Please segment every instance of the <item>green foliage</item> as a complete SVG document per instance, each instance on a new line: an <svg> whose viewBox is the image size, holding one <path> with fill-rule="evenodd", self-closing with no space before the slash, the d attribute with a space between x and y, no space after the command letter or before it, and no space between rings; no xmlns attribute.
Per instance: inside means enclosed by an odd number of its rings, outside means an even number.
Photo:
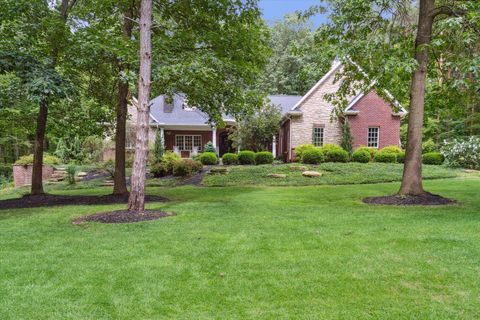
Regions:
<svg viewBox="0 0 480 320"><path fill-rule="evenodd" d="M393 152L384 151L380 151L378 152L377 152L374 158L375 163L376 162L385 163L395 163L397 160L397 154Z"/></svg>
<svg viewBox="0 0 480 320"><path fill-rule="evenodd" d="M240 151L238 154L238 160L240 165L255 165L255 154L253 151L243 150L245 151Z"/></svg>
<svg viewBox="0 0 480 320"><path fill-rule="evenodd" d="M237 124L229 136L233 143L233 146L255 151L266 151L272 143L274 136L277 136L280 128L281 115L280 108L268 103L260 109L257 113L249 116L243 117L241 122Z"/></svg>
<svg viewBox="0 0 480 320"><path fill-rule="evenodd" d="M392 145L393 146L387 146L381 149L380 152L389 153L394 153L396 155L402 152L402 149L400 147Z"/></svg>
<svg viewBox="0 0 480 320"><path fill-rule="evenodd" d="M352 154L353 146L352 148L353 138L351 132L351 131L350 125L346 117L342 124L342 136L341 147L345 150L350 154Z"/></svg>
<svg viewBox="0 0 480 320"><path fill-rule="evenodd" d="M339 146L334 144L326 144L319 149L324 153L326 162L347 162L349 158L349 154Z"/></svg>
<svg viewBox="0 0 480 320"><path fill-rule="evenodd" d="M371 155L369 151L361 148L360 148L353 152L352 156L352 160L355 162L363 163L367 163L371 161Z"/></svg>
<svg viewBox="0 0 480 320"><path fill-rule="evenodd" d="M172 172L174 176L190 176L195 174L201 171L203 167L202 163L199 162L194 160L188 159L183 159L175 162L173 166L173 170Z"/></svg>
<svg viewBox="0 0 480 320"><path fill-rule="evenodd" d="M167 172L172 173L173 171L173 167L174 163L181 160L181 157L177 154L171 151L166 151L164 155L161 163L163 163L164 164L167 171Z"/></svg>
<svg viewBox="0 0 480 320"><path fill-rule="evenodd" d="M159 163L162 160L165 150L163 143L163 138L161 130L158 130L156 134L156 138L154 144L153 152L154 158L155 163Z"/></svg>
<svg viewBox="0 0 480 320"><path fill-rule="evenodd" d="M271 152L265 151L261 151L263 152L257 152L255 155L255 162L257 165L264 164L272 164L274 160L273 154Z"/></svg>
<svg viewBox="0 0 480 320"><path fill-rule="evenodd" d="M218 160L216 153L212 152L203 152L200 156L200 162L205 165L213 165L217 164Z"/></svg>
<svg viewBox="0 0 480 320"><path fill-rule="evenodd" d="M209 141L205 144L204 148L204 152L211 153L216 153L216 150L212 142L210 141Z"/></svg>
<svg viewBox="0 0 480 320"><path fill-rule="evenodd" d="M325 157L324 154L321 149L317 148L308 148L303 150L302 155L302 162L306 164L319 164L325 161Z"/></svg>
<svg viewBox="0 0 480 320"><path fill-rule="evenodd" d="M349 161L349 156L348 152L342 149L338 150L339 149L334 149L327 151L325 155L326 162L344 162L344 163Z"/></svg>
<svg viewBox="0 0 480 320"><path fill-rule="evenodd" d="M151 165L150 169L150 173L154 175L153 176L157 178L166 176L172 173L173 172L169 171L165 162L158 162L160 163L155 163ZM172 167L173 169L173 164Z"/></svg>
<svg viewBox="0 0 480 320"><path fill-rule="evenodd" d="M422 143L422 154L428 153L435 152L438 150L437 146L433 140L432 139L428 139L428 140Z"/></svg>
<svg viewBox="0 0 480 320"><path fill-rule="evenodd" d="M0 164L0 178L10 178L12 175L12 165L8 164Z"/></svg>
<svg viewBox="0 0 480 320"><path fill-rule="evenodd" d="M442 155L444 156L446 165L453 167L460 167L472 169L480 170L480 136L473 136L468 138L460 139L456 139L444 141L441 151Z"/></svg>
<svg viewBox="0 0 480 320"><path fill-rule="evenodd" d="M102 164L102 169L105 171L109 174L111 178L114 178L115 172L115 162L111 159L106 161Z"/></svg>
<svg viewBox="0 0 480 320"><path fill-rule="evenodd" d="M63 138L60 138L57 143L57 146L55 151L54 154L64 162L68 162L69 150Z"/></svg>
<svg viewBox="0 0 480 320"><path fill-rule="evenodd" d="M67 179L68 184L72 185L76 183L75 176L76 178L77 166L73 164L70 164L66 167Z"/></svg>
<svg viewBox="0 0 480 320"><path fill-rule="evenodd" d="M222 157L222 163L225 165L234 165L238 164L238 155L233 153L225 153Z"/></svg>
<svg viewBox="0 0 480 320"><path fill-rule="evenodd" d="M85 157L85 161L90 162L100 162L102 158L102 156L104 149L104 141L102 137L96 136L89 136L84 139L82 146L82 153L83 153ZM57 145L57 151L58 149L58 143Z"/></svg>
<svg viewBox="0 0 480 320"><path fill-rule="evenodd" d="M403 151L397 154L397 162L400 163L404 163L406 155L405 151Z"/></svg>
<svg viewBox="0 0 480 320"><path fill-rule="evenodd" d="M303 155L306 150L309 150L317 148L312 144L301 144L303 145L298 145L294 150L295 154L298 159L302 160Z"/></svg>
<svg viewBox="0 0 480 320"><path fill-rule="evenodd" d="M321 49L315 45L313 26L308 20L296 14L290 14L280 21L276 21L270 29L271 38L270 45L272 52L263 74L260 80L260 87L263 91L273 94L304 95L328 70L330 63L333 58L333 53L327 50L325 45Z"/></svg>
<svg viewBox="0 0 480 320"><path fill-rule="evenodd" d="M44 152L43 163L43 164L48 165L57 165L61 163L61 160L57 157L56 156L45 153ZM19 158L15 163L15 165L33 165L33 154L29 154L31 155L26 155Z"/></svg>
<svg viewBox="0 0 480 320"><path fill-rule="evenodd" d="M437 152L429 152L422 155L422 160L423 164L436 165L440 165L443 163L444 159L441 153Z"/></svg>
<svg viewBox="0 0 480 320"><path fill-rule="evenodd" d="M360 146L362 147L357 148L356 151L364 150L370 153L370 157L372 161L373 160L375 155L378 151L378 149L370 147Z"/></svg>

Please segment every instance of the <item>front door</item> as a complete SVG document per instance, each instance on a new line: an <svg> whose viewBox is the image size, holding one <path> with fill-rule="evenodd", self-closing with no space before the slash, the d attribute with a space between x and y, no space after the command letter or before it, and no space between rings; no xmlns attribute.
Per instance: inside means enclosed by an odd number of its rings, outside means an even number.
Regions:
<svg viewBox="0 0 480 320"><path fill-rule="evenodd" d="M219 155L221 156L226 153L235 152L234 148L232 147L232 143L230 139L228 137L228 132L226 131L222 131L224 132L219 133Z"/></svg>

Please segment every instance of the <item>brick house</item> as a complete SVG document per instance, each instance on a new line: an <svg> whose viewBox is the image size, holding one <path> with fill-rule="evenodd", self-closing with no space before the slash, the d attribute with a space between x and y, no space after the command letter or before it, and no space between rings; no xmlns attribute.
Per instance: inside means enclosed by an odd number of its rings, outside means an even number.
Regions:
<svg viewBox="0 0 480 320"><path fill-rule="evenodd" d="M319 146L329 143L340 144L342 137L342 119L331 121L333 107L323 96L328 93L334 93L340 87L340 81L335 81L335 75L341 68L341 63L335 60L330 71L307 93L303 96L268 96L270 102L280 107L283 117L281 128L272 145L272 153L286 161L292 160L295 156L295 147L302 144L312 144ZM229 152L234 152L226 128L217 129L208 124L208 116L195 108L188 106L184 95L178 94L168 101L162 94L151 101L149 140L152 144L155 139L157 130L161 132L164 142L165 149L173 151L187 158L201 151L206 143L211 141L220 155ZM345 110L345 115L348 119L351 126L354 148L362 145L379 148L389 145L400 145L400 125L401 117L407 112L400 106L394 109L392 104L381 98L374 90L364 94L360 94L352 98ZM225 116L223 120L228 128L235 125L235 119ZM136 108L131 106L129 110L130 119L136 119ZM132 146L132 139L127 139L127 149Z"/></svg>

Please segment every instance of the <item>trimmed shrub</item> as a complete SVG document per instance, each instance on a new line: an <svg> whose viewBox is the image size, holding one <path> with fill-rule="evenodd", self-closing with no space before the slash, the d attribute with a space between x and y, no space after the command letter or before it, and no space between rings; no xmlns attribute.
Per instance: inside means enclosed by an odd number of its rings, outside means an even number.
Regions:
<svg viewBox="0 0 480 320"><path fill-rule="evenodd" d="M161 163L163 163L165 166L169 174L172 173L174 163L181 160L181 157L177 154L171 151L168 151L164 153Z"/></svg>
<svg viewBox="0 0 480 320"><path fill-rule="evenodd" d="M213 152L203 152L200 157L200 162L204 165L213 165L217 164L218 159L215 153Z"/></svg>
<svg viewBox="0 0 480 320"><path fill-rule="evenodd" d="M374 160L375 162L386 163L394 163L397 161L397 157L395 153L391 152L388 152L380 151L376 153Z"/></svg>
<svg viewBox="0 0 480 320"><path fill-rule="evenodd" d="M238 160L241 165L254 165L255 163L255 154L253 151L249 151L245 150L246 151L240 151L238 155Z"/></svg>
<svg viewBox="0 0 480 320"><path fill-rule="evenodd" d="M436 165L440 165L443 163L444 159L441 153L437 152L430 152L422 155L422 160L423 164Z"/></svg>
<svg viewBox="0 0 480 320"><path fill-rule="evenodd" d="M398 154L402 152L402 149L400 147L392 145L393 146L388 146L381 149L380 152L384 152Z"/></svg>
<svg viewBox="0 0 480 320"><path fill-rule="evenodd" d="M299 145L293 149L297 158L301 160L302 158L303 153L307 150L315 149L315 146L312 144L301 144L303 145Z"/></svg>
<svg viewBox="0 0 480 320"><path fill-rule="evenodd" d="M320 149L322 150L325 155L330 151L339 151L343 150L340 146L333 144L324 144Z"/></svg>
<svg viewBox="0 0 480 320"><path fill-rule="evenodd" d="M378 149L370 147L369 147L362 146L358 148L354 151L364 150L370 153L370 157L372 161L373 160L375 156L375 155L378 151Z"/></svg>
<svg viewBox="0 0 480 320"><path fill-rule="evenodd" d="M255 162L257 165L264 164L272 164L274 159L273 154L270 152L266 151L262 151L255 154Z"/></svg>
<svg viewBox="0 0 480 320"><path fill-rule="evenodd" d="M238 164L238 155L233 153L225 153L222 157L222 161L224 165L234 165Z"/></svg>
<svg viewBox="0 0 480 320"><path fill-rule="evenodd" d="M45 153L44 156L43 160L43 164L50 165L57 165L61 163L61 160L57 157L56 156ZM26 155L19 158L15 163L17 165L33 165L33 154L29 154L31 155Z"/></svg>
<svg viewBox="0 0 480 320"><path fill-rule="evenodd" d="M209 152L216 153L216 150L212 142L210 141L208 141L206 145L204 147L204 152Z"/></svg>
<svg viewBox="0 0 480 320"><path fill-rule="evenodd" d="M344 162L342 163L348 162L349 158L349 156L348 152L342 149L338 150L339 149L332 149L334 150L327 151L326 155L325 153L325 158L327 162Z"/></svg>
<svg viewBox="0 0 480 320"><path fill-rule="evenodd" d="M397 154L397 162L400 163L404 163L406 154L405 151L403 151Z"/></svg>
<svg viewBox="0 0 480 320"><path fill-rule="evenodd" d="M370 162L371 158L371 155L369 151L364 149L359 149L352 153L352 158L354 162L365 163L366 163Z"/></svg>
<svg viewBox="0 0 480 320"><path fill-rule="evenodd" d="M312 148L314 149L309 149L304 151L302 159L302 162L306 164L317 164L321 163L325 161L325 157L323 152L318 148Z"/></svg>
<svg viewBox="0 0 480 320"><path fill-rule="evenodd" d="M431 153L431 152L435 152L438 150L436 145L434 141L431 139L428 140L422 143L422 154Z"/></svg>
<svg viewBox="0 0 480 320"><path fill-rule="evenodd" d="M184 159L179 161L178 161L173 164L173 170L172 172L174 176L188 176L193 175L197 173L202 170L203 166L200 162L189 159Z"/></svg>

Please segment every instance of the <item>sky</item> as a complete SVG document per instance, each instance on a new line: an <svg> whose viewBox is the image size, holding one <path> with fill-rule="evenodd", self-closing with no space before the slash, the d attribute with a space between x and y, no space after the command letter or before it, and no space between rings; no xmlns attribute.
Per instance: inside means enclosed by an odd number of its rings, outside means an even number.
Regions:
<svg viewBox="0 0 480 320"><path fill-rule="evenodd" d="M263 15L268 24L273 24L277 20L281 20L285 14L289 13L293 13L298 10L302 11L307 9L314 5L319 5L321 1L317 0L260 0L259 5L263 12ZM321 23L326 21L326 15L319 14L310 18L310 19L317 28Z"/></svg>

